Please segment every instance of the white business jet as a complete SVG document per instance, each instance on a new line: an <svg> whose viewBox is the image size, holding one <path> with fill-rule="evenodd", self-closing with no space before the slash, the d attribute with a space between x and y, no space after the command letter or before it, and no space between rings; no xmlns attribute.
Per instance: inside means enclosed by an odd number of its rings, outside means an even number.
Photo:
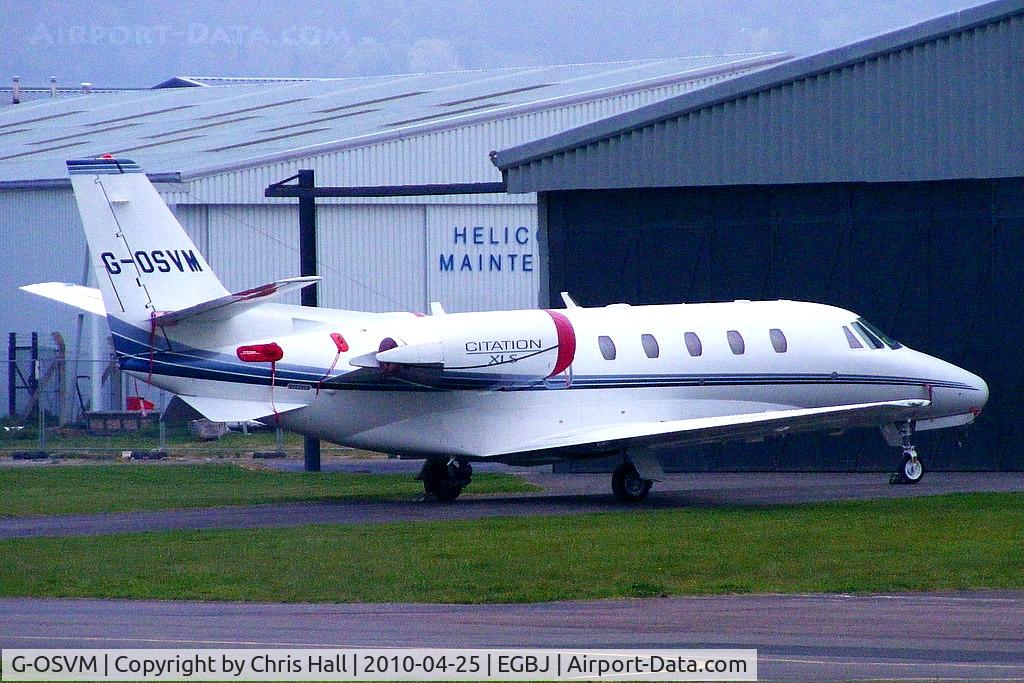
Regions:
<svg viewBox="0 0 1024 683"><path fill-rule="evenodd" d="M754 440L814 430L837 432L860 426L880 427L891 446L902 449L898 475L906 482L919 482L925 470L912 444L913 432L972 423L989 398L985 381L964 369L900 345L853 312L814 303L778 301L583 308L564 295L565 309L446 314L436 303L428 317L409 313L371 313L271 303L274 297L309 285L318 278L292 278L229 294L136 163L108 157L67 162L100 290L59 283L34 284L24 289L107 317L120 367L130 375L172 392L212 421L258 420L348 446L425 459L420 475L427 493L445 502L455 499L471 478L471 462L489 460L525 466L615 454L622 459L612 477L613 492L624 501L640 501L663 474L654 451L666 446L734 440Z"/></svg>

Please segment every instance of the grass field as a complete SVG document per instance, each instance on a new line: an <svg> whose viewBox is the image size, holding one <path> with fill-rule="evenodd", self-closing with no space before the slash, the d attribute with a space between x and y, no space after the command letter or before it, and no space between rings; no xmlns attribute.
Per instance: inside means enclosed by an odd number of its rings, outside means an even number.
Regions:
<svg viewBox="0 0 1024 683"><path fill-rule="evenodd" d="M157 450L160 445L158 426L151 426L142 429L106 436L90 435L80 430L51 428L47 430L46 449L51 455L69 458L96 458L109 457L125 450ZM246 455L254 451L272 451L276 449L276 436L273 430L256 430L246 433L231 431L216 440L206 441L193 436L185 426L168 426L166 433L167 449L170 454L182 456L233 456ZM0 432L0 453L38 449L38 431L30 424L25 430L13 432ZM283 444L286 452L292 455L302 454L303 440L301 435L285 432ZM324 455L353 453L349 449L324 441L321 446Z"/></svg>
<svg viewBox="0 0 1024 683"><path fill-rule="evenodd" d="M0 516L164 509L293 501L409 498L422 494L422 484L407 474L353 474L333 472L309 473L249 469L231 464L169 465L123 463L115 464L0 468ZM467 493L501 493L533 491L537 488L511 474L482 473L474 476Z"/></svg>
<svg viewBox="0 0 1024 683"><path fill-rule="evenodd" d="M0 594L9 595L268 601L387 602L522 602L570 599L755 592L846 592L1024 587L1024 494L960 494L947 496L780 507L627 512L576 516L226 531L157 533L58 539L20 539L0 542Z"/></svg>

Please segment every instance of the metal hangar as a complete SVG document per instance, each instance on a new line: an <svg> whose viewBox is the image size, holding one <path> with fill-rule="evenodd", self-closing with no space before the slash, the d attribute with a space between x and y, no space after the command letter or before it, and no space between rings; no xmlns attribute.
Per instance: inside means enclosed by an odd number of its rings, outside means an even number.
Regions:
<svg viewBox="0 0 1024 683"><path fill-rule="evenodd" d="M580 304L685 302L765 298L802 299L834 304L863 314L912 347L949 360L983 376L991 386L991 401L964 443L950 431L920 435L931 468L1024 469L1024 344L1024 96L1024 0L999 0L830 51L801 58L499 152L492 157L512 192L537 192L540 233L546 239L538 258L546 277L546 298L555 305L558 292L567 289ZM887 469L892 455L875 432L855 438L801 437L773 443L709 448L676 455L676 466L697 469Z"/></svg>

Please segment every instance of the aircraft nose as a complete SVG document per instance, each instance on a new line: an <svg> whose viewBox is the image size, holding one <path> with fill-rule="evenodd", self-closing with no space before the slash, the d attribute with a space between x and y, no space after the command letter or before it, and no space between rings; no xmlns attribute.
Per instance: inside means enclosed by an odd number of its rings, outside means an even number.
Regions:
<svg viewBox="0 0 1024 683"><path fill-rule="evenodd" d="M989 390L987 383L981 377L961 368L957 368L957 372L954 381L967 388L954 390L953 397L953 402L956 412L962 414L971 413L977 416L988 402Z"/></svg>
<svg viewBox="0 0 1024 683"><path fill-rule="evenodd" d="M986 404L989 397L989 389L987 383L980 376L965 371L965 376L964 383L969 385L976 390L970 393L974 395L969 397L973 405L970 408L970 412L978 413Z"/></svg>

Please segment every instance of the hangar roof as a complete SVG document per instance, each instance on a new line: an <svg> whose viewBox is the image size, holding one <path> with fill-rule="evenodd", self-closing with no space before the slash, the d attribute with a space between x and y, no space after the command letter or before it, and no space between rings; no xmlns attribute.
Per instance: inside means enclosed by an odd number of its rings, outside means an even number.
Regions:
<svg viewBox="0 0 1024 683"><path fill-rule="evenodd" d="M626 92L761 67L786 58L781 52L606 63L331 79L233 79L222 77L180 77L166 81L157 89L103 93L103 97L91 96L30 102L0 109L0 185L66 178L64 160L110 153L130 156L152 174L189 178L388 140L605 97L611 93Z"/></svg>
<svg viewBox="0 0 1024 683"><path fill-rule="evenodd" d="M836 49L796 59L493 154L492 161L503 172L510 192L582 189L822 182L871 182L1024 176L1024 135L1021 130L1024 95L1020 46L1024 45L1024 0L998 0Z"/></svg>
<svg viewBox="0 0 1024 683"><path fill-rule="evenodd" d="M90 96L101 96L109 93L130 91L149 90L144 88L118 87L99 87L93 86L87 91L81 87L56 87L52 94L49 86L23 85L20 89L20 104L16 105L13 102L13 88L10 84L0 88L0 107L12 107L19 106L38 100L51 101L55 98L60 99Z"/></svg>

